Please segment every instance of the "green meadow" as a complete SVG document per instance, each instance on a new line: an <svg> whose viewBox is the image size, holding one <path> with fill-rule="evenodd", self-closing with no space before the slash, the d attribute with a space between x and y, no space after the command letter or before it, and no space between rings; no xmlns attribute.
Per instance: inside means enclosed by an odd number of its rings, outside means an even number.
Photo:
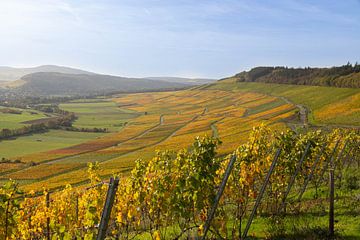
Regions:
<svg viewBox="0 0 360 240"><path fill-rule="evenodd" d="M20 114L6 113L0 112L0 129L4 129L5 128L10 129L14 129L22 127L29 124L22 123L24 122L38 119L47 118L45 114L38 111L33 110L29 110L14 108L9 108L15 110L23 112ZM0 105L0 110L2 109L6 109L6 107L1 107Z"/></svg>
<svg viewBox="0 0 360 240"><path fill-rule="evenodd" d="M73 145L82 143L87 141L104 135L104 133L98 133L76 132L67 131L59 130L50 130L50 131L43 133L24 136L16 138L9 140L4 140L0 141L0 158L4 157L6 158L13 157L40 152L62 148L68 147Z"/></svg>
<svg viewBox="0 0 360 240"><path fill-rule="evenodd" d="M99 101L89 100L91 101L73 102L60 104L60 108L67 111L74 112L78 118L73 125L74 127L83 128L106 128L110 131L114 132L119 130L123 127L124 123L138 116L138 113L128 110L120 109L115 102L102 100L103 101Z"/></svg>

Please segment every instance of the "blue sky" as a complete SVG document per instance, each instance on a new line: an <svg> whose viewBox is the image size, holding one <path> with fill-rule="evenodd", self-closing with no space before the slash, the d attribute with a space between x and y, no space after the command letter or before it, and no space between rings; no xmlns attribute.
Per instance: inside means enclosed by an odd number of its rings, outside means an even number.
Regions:
<svg viewBox="0 0 360 240"><path fill-rule="evenodd" d="M313 66L330 66L360 61L360 0L299 1L291 0L268 1L262 0L169 0L165 1L155 0L0 0L0 65L28 67L45 64L55 64L76 67L95 72L137 77L154 76L173 76L221 78L260 65Z"/></svg>

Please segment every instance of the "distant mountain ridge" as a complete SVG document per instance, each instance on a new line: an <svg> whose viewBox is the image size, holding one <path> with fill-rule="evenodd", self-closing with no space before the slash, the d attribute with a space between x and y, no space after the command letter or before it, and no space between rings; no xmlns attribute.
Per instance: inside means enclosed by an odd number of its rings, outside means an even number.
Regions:
<svg viewBox="0 0 360 240"><path fill-rule="evenodd" d="M92 75L96 73L94 73L74 68L52 65L42 65L42 66L26 68L19 68L3 66L0 66L0 81L11 81L18 80L24 76L28 74L39 72L54 72L72 74L87 74Z"/></svg>
<svg viewBox="0 0 360 240"><path fill-rule="evenodd" d="M1 92L5 92L17 95L35 95L39 96L60 95L82 95L104 94L112 92L134 92L141 91L172 90L207 83L215 80L209 79L189 78L167 77L131 78L117 76L105 75L73 68L53 65L45 65L37 67L25 68L0 67L0 88Z"/></svg>
<svg viewBox="0 0 360 240"><path fill-rule="evenodd" d="M187 87L190 85L179 83L174 83L156 80L137 78L129 78L97 74L72 74L53 72L38 72L36 73L32 73L24 76L19 80L11 82L11 85L8 85L7 90L18 94L25 95L48 96L70 96L79 95L83 96L88 95L105 94L113 92L131 92L157 90L169 89L170 90Z"/></svg>
<svg viewBox="0 0 360 240"><path fill-rule="evenodd" d="M298 68L276 67L256 67L250 70L239 73L230 78L232 78L239 82L256 82L271 83L288 84L303 85L326 86L336 87L355 88L360 88L360 65L356 64L354 65L347 63L349 64L337 67L325 68ZM229 78L225 78L224 80Z"/></svg>

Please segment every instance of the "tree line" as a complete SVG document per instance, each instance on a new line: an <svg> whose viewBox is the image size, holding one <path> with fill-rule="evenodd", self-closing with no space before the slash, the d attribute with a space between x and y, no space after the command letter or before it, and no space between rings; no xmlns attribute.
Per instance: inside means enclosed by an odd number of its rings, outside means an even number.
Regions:
<svg viewBox="0 0 360 240"><path fill-rule="evenodd" d="M328 68L312 68L308 67L304 68L291 68L279 66L277 67L257 67L250 70L239 73L234 76L238 82L257 82L272 83L285 84L308 85L336 87L353 88L360 88L360 65L357 63L353 64L347 63L346 65Z"/></svg>

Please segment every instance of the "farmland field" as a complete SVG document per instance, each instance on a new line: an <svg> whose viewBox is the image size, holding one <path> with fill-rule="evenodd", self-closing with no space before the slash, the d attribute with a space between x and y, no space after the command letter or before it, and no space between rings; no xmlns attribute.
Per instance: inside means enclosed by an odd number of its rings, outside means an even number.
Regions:
<svg viewBox="0 0 360 240"><path fill-rule="evenodd" d="M73 126L80 128L106 128L110 131L115 131L120 130L124 123L137 116L139 114L127 110L118 108L115 102L103 100L101 101L92 100L71 102L69 103L60 104L60 108L68 111L73 112L77 115L78 119L74 122Z"/></svg>
<svg viewBox="0 0 360 240"><path fill-rule="evenodd" d="M305 105L310 110L309 117L310 122L314 124L334 124L353 125L360 126L360 90L356 88L341 88L331 87L309 86L303 86L283 84L274 84L254 83L236 82L230 78L219 82L213 85L204 87L210 89L216 89L237 91L246 92L256 92L280 97L284 97L297 104Z"/></svg>
<svg viewBox="0 0 360 240"><path fill-rule="evenodd" d="M240 1L146 1L44 0L40 1L0 0L1 35L0 88L0 240L207 240L360 240L360 0L342 1Z"/></svg>
<svg viewBox="0 0 360 240"><path fill-rule="evenodd" d="M177 150L186 149L199 136L216 136L223 142L216 148L218 157L225 158L242 144L251 148L247 143L249 139L258 140L248 136L255 130L253 126L265 126L278 133L290 128L301 132L305 127L299 113L301 105L310 110L310 122L314 128L318 124L328 123L348 125L357 125L359 121L359 92L351 89L334 90L339 97L333 98L330 93L334 89L322 88L329 93L316 98L312 103L305 98L314 96L318 87L293 87L289 96L288 88L271 84L266 90L262 84L230 83L219 82L219 84L180 91L125 94L117 95L110 99L82 99L60 104L62 109L75 113L78 118L73 124L76 128L107 128L109 132L103 133L82 132L59 130L51 130L47 132L0 141L0 155L13 161L0 163L0 184L11 178L19 183L20 189L26 192L41 192L43 188L55 191L62 189L70 183L77 190L89 182L89 164L97 163L97 172L102 179L106 179L115 174L119 175L125 181L134 175L133 169L137 160L154 161L157 151ZM347 236L359 235L355 227L357 219L346 212L347 207L346 203L337 203L337 214L344 214L337 218L342 221L343 234ZM309 224L316 226L325 226L327 218L314 204L310 204L312 213L318 217L306 216L302 217ZM261 238L268 236L268 218L261 217L255 219L251 231ZM314 191L313 187L304 192L304 205L313 202ZM328 193L326 188L320 192L319 201L325 201ZM294 217L290 215L284 218L287 224L292 224ZM269 162L269 158L260 158L261 162ZM267 167L258 169L265 172ZM144 234L144 239L151 237ZM253 148L254 153L258 154L257 150ZM157 178L156 174L149 176Z"/></svg>
<svg viewBox="0 0 360 240"><path fill-rule="evenodd" d="M156 150L185 148L196 136L216 135L222 139L223 143L219 150L219 154L226 154L230 152L240 143L246 140L252 126L264 123L275 129L285 129L290 122L296 122L296 107L278 98L257 93L236 93L228 91L210 90L188 90L176 92L142 93L136 94L120 95L112 99L89 99L70 102L59 105L63 110L74 112L78 117L73 126L88 128L108 128L112 133L100 134L56 131L4 141L0 143L3 155L10 158L19 158L23 163L34 162L39 164L32 167L25 165L15 168L10 173L2 174L1 179L11 178L21 180L27 180L23 187L27 189L35 189L44 187L57 188L69 183L74 184L86 180L86 163L99 161L103 177L118 171L129 172L137 158L150 159L154 154ZM20 150L15 149L18 144L25 146Z"/></svg>
<svg viewBox="0 0 360 240"><path fill-rule="evenodd" d="M359 123L359 111L355 107L350 113L331 115L321 115L330 107L342 109L340 104L349 103L357 105L359 92L355 89L338 89L322 87L324 94L312 101L307 101L305 96L314 97L319 87L292 86L292 88L271 84L265 88L260 84L222 82L197 89L171 92L124 94L108 99L83 99L61 104L62 109L75 113L78 118L73 125L79 128L107 128L111 133L88 133L70 132L59 130L28 136L20 137L14 140L7 140L0 143L1 152L4 157L21 159L22 165L12 165L11 171L0 172L1 179L16 179L22 181L22 187L26 189L57 188L69 183L75 184L84 182L87 178L87 164L91 162L99 162L101 175L105 177L117 172L127 175L134 165L134 161L139 158L146 160L152 159L156 150L177 149L185 148L196 136L213 135L219 137L222 142L218 151L220 155L225 155L231 152L240 144L246 141L249 133L253 126L257 126L262 123L272 128L280 131L290 127L295 128L301 126L297 104L302 104L311 110L311 123L317 123L330 122L341 123L345 121L355 125ZM28 162L36 162L37 166L27 166ZM329 94L335 92L336 98ZM18 149L19 144L24 147Z"/></svg>
<svg viewBox="0 0 360 240"><path fill-rule="evenodd" d="M52 115L47 115L41 112L33 110L29 110L14 108L8 108L0 106L0 129L6 128L11 129L16 129L30 124L25 123L25 122L39 119L43 119L51 116ZM10 113L2 112L7 109L9 109L14 110L19 112L19 114Z"/></svg>
<svg viewBox="0 0 360 240"><path fill-rule="evenodd" d="M72 132L60 130L51 130L48 132L19 137L15 139L7 140L2 140L0 143L0 157L12 158L41 151L55 150L53 149L63 148L84 142L97 137L104 135L103 133L90 133Z"/></svg>

